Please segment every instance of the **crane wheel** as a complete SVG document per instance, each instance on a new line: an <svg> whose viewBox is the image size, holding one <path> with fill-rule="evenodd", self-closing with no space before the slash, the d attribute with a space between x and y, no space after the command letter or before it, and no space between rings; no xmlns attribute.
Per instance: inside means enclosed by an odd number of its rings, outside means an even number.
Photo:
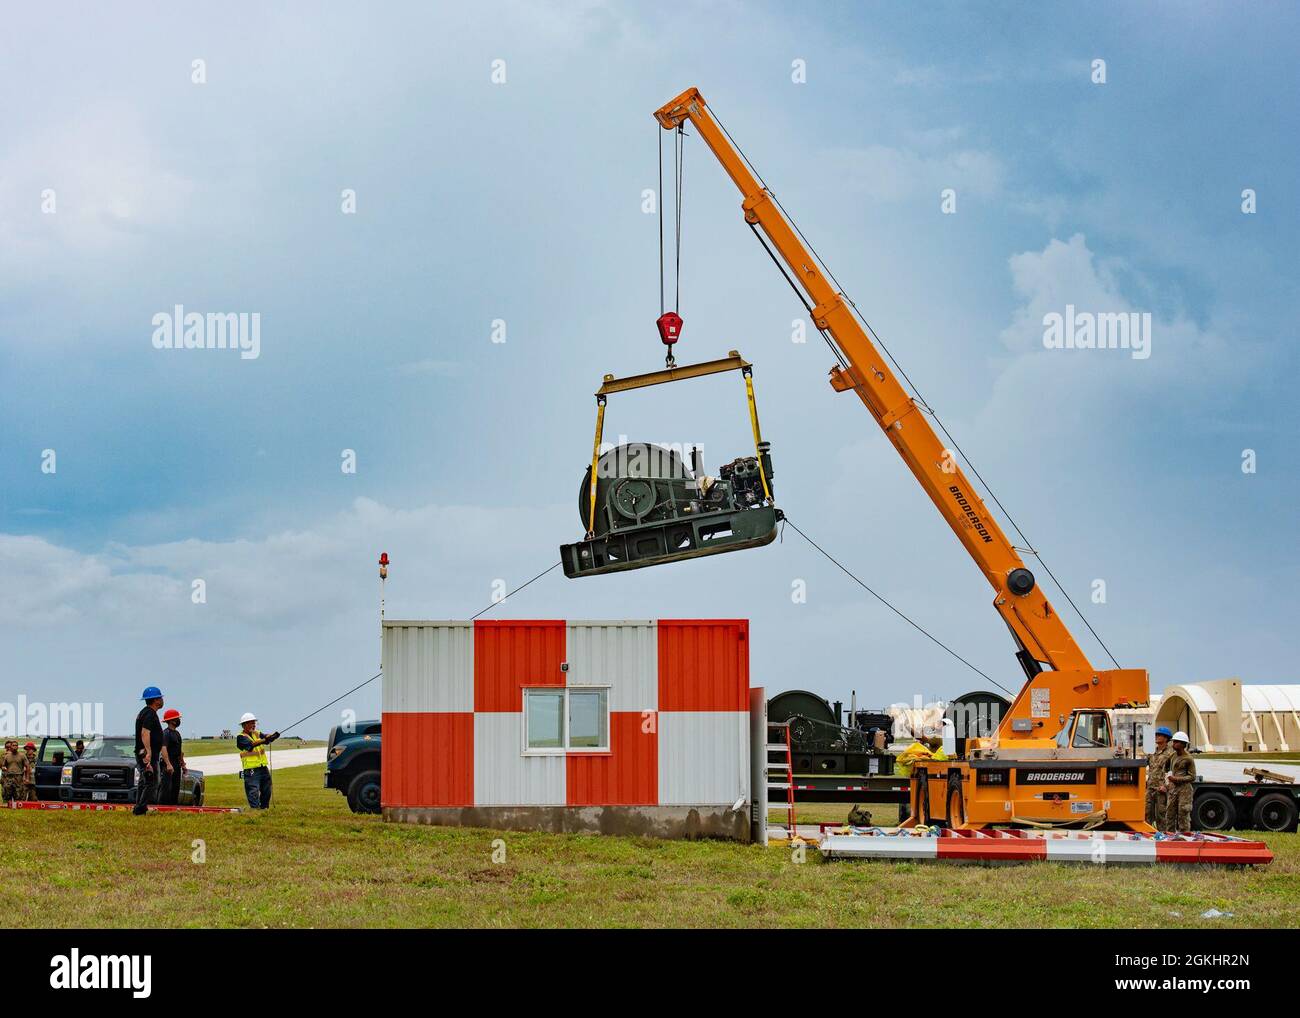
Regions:
<svg viewBox="0 0 1300 1018"><path fill-rule="evenodd" d="M947 803L947 814L949 825L954 828L964 826L966 819L964 804L964 798L960 778L955 775L949 779Z"/></svg>

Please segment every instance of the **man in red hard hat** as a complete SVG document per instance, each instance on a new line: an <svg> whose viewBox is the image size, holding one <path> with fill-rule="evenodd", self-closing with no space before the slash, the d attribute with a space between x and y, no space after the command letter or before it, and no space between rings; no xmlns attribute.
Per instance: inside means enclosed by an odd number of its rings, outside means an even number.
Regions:
<svg viewBox="0 0 1300 1018"><path fill-rule="evenodd" d="M173 763L173 770L163 776L159 800L160 805L178 805L182 776L187 770L183 753L183 741L179 731L182 714L173 708L165 711L162 716L163 724L163 742L168 758Z"/></svg>

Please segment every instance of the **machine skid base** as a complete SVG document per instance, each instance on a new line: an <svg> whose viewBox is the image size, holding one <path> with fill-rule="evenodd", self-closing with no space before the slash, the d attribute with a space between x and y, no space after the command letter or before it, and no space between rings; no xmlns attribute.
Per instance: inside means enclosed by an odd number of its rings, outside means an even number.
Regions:
<svg viewBox="0 0 1300 1018"><path fill-rule="evenodd" d="M1270 863L1274 857L1265 843L1212 833L1177 835L1116 832L933 829L921 832L894 828L867 828L863 829L832 829L822 833L819 848L824 859L873 859L995 863L1050 861L1099 864L1204 863L1232 865L1253 865Z"/></svg>
<svg viewBox="0 0 1300 1018"><path fill-rule="evenodd" d="M648 524L562 546L560 550L565 575L570 578L628 570L767 545L775 539L781 515L775 507L763 506L726 512L717 512L689 518L682 517L659 524Z"/></svg>

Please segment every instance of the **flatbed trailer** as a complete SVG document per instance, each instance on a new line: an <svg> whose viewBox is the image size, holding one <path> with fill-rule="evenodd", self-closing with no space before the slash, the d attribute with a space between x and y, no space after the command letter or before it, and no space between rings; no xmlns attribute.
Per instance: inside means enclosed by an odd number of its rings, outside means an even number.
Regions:
<svg viewBox="0 0 1300 1018"><path fill-rule="evenodd" d="M1221 831L1240 829L1293 833L1297 831L1297 818L1300 814L1300 784L1269 781L1217 781L1198 778L1194 786L1192 813L1193 829L1203 831Z"/></svg>
<svg viewBox="0 0 1300 1018"><path fill-rule="evenodd" d="M1193 829L1199 831L1257 830L1272 832L1296 832L1300 815L1300 783L1261 781L1230 782L1198 778L1194 786L1192 814ZM905 806L910 800L910 779L900 775L797 775L793 778L795 803L891 803Z"/></svg>
<svg viewBox="0 0 1300 1018"><path fill-rule="evenodd" d="M794 780L795 803L907 803L909 799L909 778L899 775L803 775L795 774Z"/></svg>

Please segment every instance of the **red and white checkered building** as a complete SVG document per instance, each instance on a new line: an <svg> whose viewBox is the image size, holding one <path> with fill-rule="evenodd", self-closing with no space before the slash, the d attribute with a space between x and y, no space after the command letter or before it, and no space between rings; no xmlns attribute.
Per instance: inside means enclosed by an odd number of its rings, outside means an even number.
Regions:
<svg viewBox="0 0 1300 1018"><path fill-rule="evenodd" d="M384 624L382 799L386 818L417 822L556 830L585 829L668 835L712 834L748 838L748 808L732 809L750 800L749 660L747 620L647 620L613 621L512 620L467 622L389 621ZM546 728L558 706L566 720L559 746ZM598 704L602 718L599 737L590 736Z"/></svg>

